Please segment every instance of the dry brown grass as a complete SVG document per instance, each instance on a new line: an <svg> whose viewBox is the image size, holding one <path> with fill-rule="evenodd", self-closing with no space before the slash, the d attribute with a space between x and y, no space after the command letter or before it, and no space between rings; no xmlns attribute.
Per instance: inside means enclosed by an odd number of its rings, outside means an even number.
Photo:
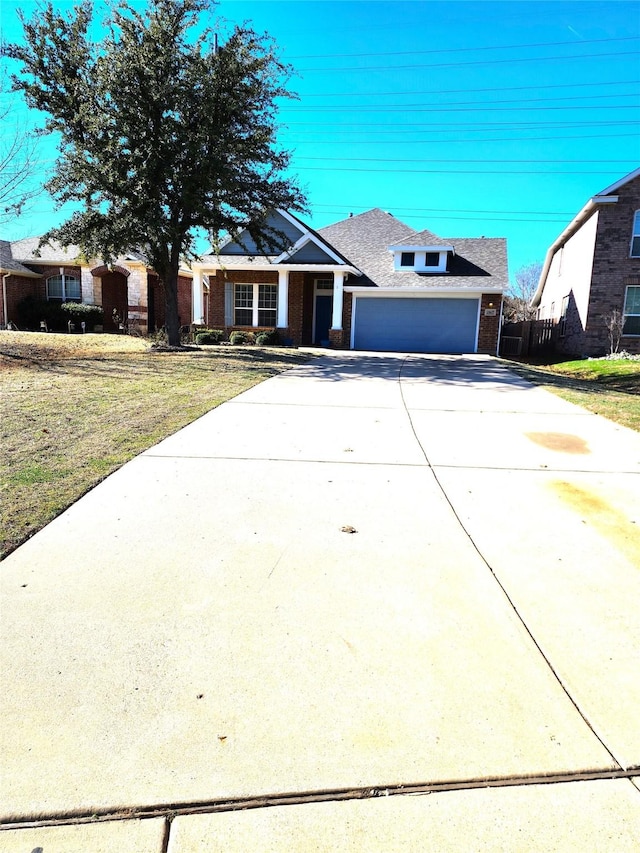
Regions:
<svg viewBox="0 0 640 853"><path fill-rule="evenodd" d="M296 350L216 347L186 352L152 352L144 339L113 335L63 335L32 333L0 332L0 555L6 555L110 473L137 454L228 399L271 376L308 359Z"/></svg>

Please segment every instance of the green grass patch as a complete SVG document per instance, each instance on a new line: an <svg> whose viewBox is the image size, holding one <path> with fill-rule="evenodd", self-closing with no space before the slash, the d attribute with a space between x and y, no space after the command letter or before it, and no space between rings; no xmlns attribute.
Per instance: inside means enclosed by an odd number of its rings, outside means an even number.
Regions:
<svg viewBox="0 0 640 853"><path fill-rule="evenodd" d="M122 464L223 402L267 378L309 359L294 350L220 347L186 352L153 352L139 339L105 335L69 336L0 332L0 490L0 556L5 556Z"/></svg>
<svg viewBox="0 0 640 853"><path fill-rule="evenodd" d="M542 366L536 366L508 361L509 368L538 385L577 405L634 430L640 431L640 360L603 358L574 361Z"/></svg>

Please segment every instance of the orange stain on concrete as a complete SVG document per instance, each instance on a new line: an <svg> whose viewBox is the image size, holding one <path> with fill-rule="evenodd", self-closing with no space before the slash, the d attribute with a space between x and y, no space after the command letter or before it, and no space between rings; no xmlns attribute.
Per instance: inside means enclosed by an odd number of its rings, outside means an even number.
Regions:
<svg viewBox="0 0 640 853"><path fill-rule="evenodd" d="M536 432L524 433L531 441L547 449L559 452L574 454L589 454L590 452L587 442L583 439L575 435L560 433L547 432L541 433Z"/></svg>

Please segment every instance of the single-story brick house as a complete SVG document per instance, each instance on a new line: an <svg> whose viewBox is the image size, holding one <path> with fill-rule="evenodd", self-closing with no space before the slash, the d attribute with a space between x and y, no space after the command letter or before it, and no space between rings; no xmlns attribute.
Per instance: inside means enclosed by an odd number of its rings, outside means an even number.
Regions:
<svg viewBox="0 0 640 853"><path fill-rule="evenodd" d="M428 231L417 232L390 214L377 208L315 231L287 211L273 211L268 225L282 237L279 248L259 250L247 231L224 244L216 254L205 255L192 265L194 317L204 316L205 305L197 300L208 296L209 326L230 331L278 327L281 339L294 345L313 345L362 350L450 353L497 353L502 295L508 284L506 240L502 238L442 238Z"/></svg>
<svg viewBox="0 0 640 853"><path fill-rule="evenodd" d="M121 322L131 328L138 328L143 334L164 326L165 300L156 274L148 266L142 254L138 252L129 252L109 267L100 261L87 262L81 259L77 247L64 248L57 244L46 244L39 248L39 237L12 242L0 240L0 274L2 278L2 298L0 302L0 329L11 323L19 326L19 303L27 296L59 302L81 302L103 306L103 331L117 331L118 325L114 317L114 310ZM179 278L178 297L179 316L182 325L189 325L192 320L192 272L183 269Z"/></svg>
<svg viewBox="0 0 640 853"><path fill-rule="evenodd" d="M618 311L622 322L621 349L636 354L640 353L640 167L592 197L549 248L532 304L537 310L537 319L554 321L553 343L556 352L576 356L598 356L608 353L610 346L607 323L614 311Z"/></svg>

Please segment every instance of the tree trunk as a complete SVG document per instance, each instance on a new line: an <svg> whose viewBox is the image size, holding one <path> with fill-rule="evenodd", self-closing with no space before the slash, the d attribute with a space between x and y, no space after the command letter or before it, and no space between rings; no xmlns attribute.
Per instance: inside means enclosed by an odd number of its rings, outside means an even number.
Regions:
<svg viewBox="0 0 640 853"><path fill-rule="evenodd" d="M172 263L166 274L162 277L162 281L165 298L165 319L168 341L169 346L179 346L181 342L180 339L180 320L178 312L178 263Z"/></svg>

